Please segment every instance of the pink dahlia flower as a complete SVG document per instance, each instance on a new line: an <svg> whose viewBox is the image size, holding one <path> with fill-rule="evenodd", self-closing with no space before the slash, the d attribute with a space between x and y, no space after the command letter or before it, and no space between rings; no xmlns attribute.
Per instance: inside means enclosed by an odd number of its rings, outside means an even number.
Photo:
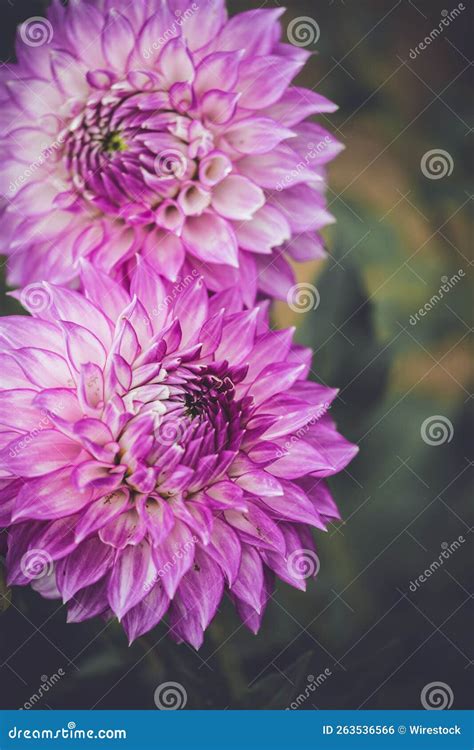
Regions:
<svg viewBox="0 0 474 750"><path fill-rule="evenodd" d="M118 279L129 272L135 253L140 253L165 277L174 281L185 263L187 271L197 268L213 292L241 283L250 307L257 291L283 298L293 282L289 258L300 261L323 255L319 229L333 220L325 207L325 165L341 148L339 143L319 125L304 120L314 113L334 111L337 107L316 92L289 85L311 53L280 41L282 9L253 10L228 19L223 0L208 0L200 4L182 0L77 0L64 7L54 0L46 20L31 19L20 28L17 47L18 63L2 70L1 147L5 163L0 184L5 200L3 222L3 252L10 254L9 281L19 287L38 279L67 284L78 275L78 260L85 257Z"/></svg>
<svg viewBox="0 0 474 750"><path fill-rule="evenodd" d="M68 605L68 621L77 622L98 615L119 617L131 641L151 628L167 613L173 637L199 646L227 588L243 621L256 633L271 589L273 574L303 590L308 564L315 572L317 560L309 526L321 529L340 516L323 479L343 469L357 451L337 431L326 410L338 392L306 380L311 352L292 344L292 331L270 331L265 306L244 312L232 292L217 293L210 302L202 279L190 280L174 299L156 273L140 258L132 282L132 297L118 284L85 262L81 281L87 295L45 283L36 287L36 317L13 316L0 319L1 364L5 381L0 396L0 526L8 529L7 567L10 585L30 584L47 598L61 597Z"/></svg>

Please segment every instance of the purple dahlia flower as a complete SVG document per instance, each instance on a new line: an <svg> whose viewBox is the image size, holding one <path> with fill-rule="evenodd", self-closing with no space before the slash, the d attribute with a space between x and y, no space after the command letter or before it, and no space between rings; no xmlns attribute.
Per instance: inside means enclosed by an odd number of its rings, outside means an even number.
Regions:
<svg viewBox="0 0 474 750"><path fill-rule="evenodd" d="M305 589L305 567L317 560L308 526L325 529L327 522L340 516L323 479L344 468L358 450L339 434L326 411L338 392L307 380L311 352L292 343L292 331L271 331L267 323L266 304L246 312L233 291L217 293L210 301L202 279L188 280L175 298L151 267L139 258L129 292L84 261L82 279L86 295L46 283L36 286L35 317L13 316L0 319L1 364L5 380L0 396L0 526L8 529L7 567L10 585L31 585L46 597L67 601L69 621L76 622L98 615L119 617L131 640L153 627L167 611L173 636L199 647L226 588L245 624L257 632L275 574L297 588Z"/></svg>
<svg viewBox="0 0 474 750"><path fill-rule="evenodd" d="M283 299L294 280L288 258L301 262L324 254L318 230L333 220L325 207L325 164L339 152L341 145L319 125L304 120L313 113L334 111L337 107L315 92L289 85L311 53L280 41L282 9L253 10L228 19L223 0L189 4L188 0L75 0L66 7L53 0L47 19L32 19L21 26L17 45L18 65L5 65L2 71L1 148L5 163L0 184L5 200L3 220L3 251L10 255L9 281L19 287L39 279L65 284L78 275L78 260L85 257L117 279L129 272L135 253L140 253L165 277L174 281L182 268L199 270L212 292L240 283L245 290L247 306L253 304L257 290Z"/></svg>

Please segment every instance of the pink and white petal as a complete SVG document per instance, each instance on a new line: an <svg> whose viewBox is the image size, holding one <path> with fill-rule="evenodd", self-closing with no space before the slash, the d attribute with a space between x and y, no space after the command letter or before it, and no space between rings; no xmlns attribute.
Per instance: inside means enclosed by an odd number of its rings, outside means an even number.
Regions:
<svg viewBox="0 0 474 750"><path fill-rule="evenodd" d="M199 216L188 218L183 228L182 238L189 252L197 258L205 262L226 264L238 268L238 249L235 235L228 222L214 214L207 212Z"/></svg>
<svg viewBox="0 0 474 750"><path fill-rule="evenodd" d="M135 546L128 546L117 555L109 580L107 595L110 606L119 620L133 607L137 605L148 593L149 588L156 579L156 569L151 554L151 548L146 540Z"/></svg>
<svg viewBox="0 0 474 750"><path fill-rule="evenodd" d="M246 177L238 175L229 175L212 190L212 206L219 214L225 218L237 220L250 220L258 210L264 206L265 202L265 196L260 187Z"/></svg>

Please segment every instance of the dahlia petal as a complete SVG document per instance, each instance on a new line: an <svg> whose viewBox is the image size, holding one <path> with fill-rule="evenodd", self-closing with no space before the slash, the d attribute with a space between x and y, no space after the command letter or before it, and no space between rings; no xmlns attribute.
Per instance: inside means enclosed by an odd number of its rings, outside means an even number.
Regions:
<svg viewBox="0 0 474 750"><path fill-rule="evenodd" d="M78 516L68 516L67 518L63 518L51 521L46 524L40 524L41 528L37 528L30 542L30 548L43 550L53 561L57 561L69 554L75 549L76 545L74 538L74 526Z"/></svg>
<svg viewBox="0 0 474 750"><path fill-rule="evenodd" d="M285 250L292 259L299 262L303 262L311 260L319 260L325 258L327 254L324 248L324 243L321 236L317 235L302 233L285 246Z"/></svg>
<svg viewBox="0 0 474 750"><path fill-rule="evenodd" d="M129 503L130 494L127 489L120 489L103 496L89 505L76 525L75 532L75 540L78 545L89 535L99 530L110 521L123 513L128 509L132 507Z"/></svg>
<svg viewBox="0 0 474 750"><path fill-rule="evenodd" d="M39 578L31 581L31 588L47 599L60 599L61 597L60 593L57 587L56 578L56 571L54 569Z"/></svg>
<svg viewBox="0 0 474 750"><path fill-rule="evenodd" d="M124 615L122 623L129 639L130 644L139 637L153 628L164 616L169 606L170 602L169 598L164 591L163 587L158 580L151 588L144 598Z"/></svg>
<svg viewBox="0 0 474 750"><path fill-rule="evenodd" d="M206 553L215 560L221 568L225 576L229 586L232 586L239 572L241 560L241 545L237 534L230 526L222 521L219 517L215 516L209 544L206 547Z"/></svg>
<svg viewBox="0 0 474 750"><path fill-rule="evenodd" d="M69 367L64 358L54 353L43 349L39 349L31 347L25 347L11 352L11 355L20 366L31 383L41 388L56 387L72 387L74 383Z"/></svg>
<svg viewBox="0 0 474 750"><path fill-rule="evenodd" d="M78 591L95 583L101 579L111 567L114 561L114 550L110 547L101 543L98 538L94 537L83 542L68 556L59 562L56 569L56 577L58 588L65 603L69 601Z"/></svg>
<svg viewBox="0 0 474 750"><path fill-rule="evenodd" d="M294 483L282 479L283 493L281 496L261 496L262 502L283 520L289 520L301 523L306 523L321 529L325 531L326 527L314 505L306 495L303 490Z"/></svg>
<svg viewBox="0 0 474 750"><path fill-rule="evenodd" d="M87 490L81 492L71 485L69 468L62 468L55 471L33 479L24 484L18 493L13 516L15 522L26 519L51 520L68 516L85 509L92 499L92 493Z"/></svg>
<svg viewBox="0 0 474 750"><path fill-rule="evenodd" d="M146 531L145 523L134 508L130 508L108 520L106 524L99 529L99 536L103 543L121 550L131 546L135 546L140 545L143 541Z"/></svg>
<svg viewBox="0 0 474 750"><path fill-rule="evenodd" d="M36 430L44 429L33 436L29 435L14 440L4 449L0 453L0 463L14 475L28 477L38 477L54 471L75 460L80 453L82 447L54 430L42 428L38 422Z"/></svg>
<svg viewBox="0 0 474 750"><path fill-rule="evenodd" d="M255 335L257 310L253 309L230 317L223 327L220 344L216 350L215 355L219 360L224 360L232 358L236 364L246 360L251 350ZM235 357L236 350L240 353Z"/></svg>
<svg viewBox="0 0 474 750"><path fill-rule="evenodd" d="M310 433L309 440L314 448L324 456L326 465L315 468L311 473L320 477L330 476L343 470L358 452L359 448L346 440L331 426L325 426L324 419L312 428L313 434Z"/></svg>
<svg viewBox="0 0 474 750"><path fill-rule="evenodd" d="M6 558L7 572L7 583L9 586L18 585L24 585L28 583L30 579L27 574L29 569L28 565L25 566L25 556L29 549L34 547L30 542L42 527L42 524L36 522L32 524L24 523L12 526L9 532L9 540ZM48 564L48 558L40 555L40 562ZM37 572L45 573L44 569Z"/></svg>
<svg viewBox="0 0 474 750"><path fill-rule="evenodd" d="M107 593L108 577L104 577L100 581L77 592L73 599L68 604L68 608L67 623L78 623L103 613L107 608Z"/></svg>
<svg viewBox="0 0 474 750"><path fill-rule="evenodd" d="M319 480L315 482L309 478L302 481L302 484L307 496L308 496L319 514L326 519L331 519L340 520L341 517L338 509L325 482Z"/></svg>
<svg viewBox="0 0 474 750"><path fill-rule="evenodd" d="M160 70L160 76L164 84L169 87L178 82L191 82L194 77L194 68L191 56L182 40L178 38L173 38L163 48L160 54L157 65Z"/></svg>
<svg viewBox="0 0 474 750"><path fill-rule="evenodd" d="M228 122L234 117L240 97L240 95L233 92L215 90L211 90L202 96L200 103L200 110L203 118L203 122L208 126L221 126Z"/></svg>
<svg viewBox="0 0 474 750"><path fill-rule="evenodd" d="M315 166L325 164L335 158L345 147L328 131L315 123L310 122L308 123L301 123L293 130L297 134L292 144L301 154L307 154L310 159L314 162Z"/></svg>
<svg viewBox="0 0 474 750"><path fill-rule="evenodd" d="M261 603L258 611L256 610L245 601L237 597L234 597L237 612L243 623L247 627L256 635L259 631L267 603L271 595L273 588L273 576L267 568L264 573L263 589L261 599Z"/></svg>
<svg viewBox="0 0 474 750"><path fill-rule="evenodd" d="M287 300L291 288L295 283L295 276L292 268L282 255L278 255L272 259L272 263L266 263L264 258L257 258L256 262L257 264L260 289L266 294L277 299L283 300ZM288 358L291 359L291 354Z"/></svg>
<svg viewBox="0 0 474 750"><path fill-rule="evenodd" d="M202 216L188 217L183 229L182 238L189 252L205 262L220 262L238 268L238 251L235 236L229 225L221 218L210 213L204 213Z"/></svg>
<svg viewBox="0 0 474 750"><path fill-rule="evenodd" d="M277 145L270 153L256 154L239 159L239 172L247 177L263 188L280 191L301 182L322 180L296 151L288 143L284 142Z"/></svg>
<svg viewBox="0 0 474 750"><path fill-rule="evenodd" d="M250 180L245 177L237 175L230 175L223 180L213 191L212 196L212 206L222 217L237 220L248 220L265 204L265 197L263 191Z"/></svg>
<svg viewBox="0 0 474 750"><path fill-rule="evenodd" d="M280 245L291 237L291 232L289 224L283 213L273 206L266 204L254 214L251 220L242 223L235 227L236 235L240 246L246 249L257 253L270 254L273 247Z"/></svg>
<svg viewBox="0 0 474 750"><path fill-rule="evenodd" d="M144 68L148 67L155 68L161 47L159 41L165 33L176 35L176 31L172 24L174 19L166 7L162 4L159 10L149 17L141 29L136 46L136 49L131 61L132 67Z"/></svg>
<svg viewBox="0 0 474 750"><path fill-rule="evenodd" d="M238 14L231 18L217 37L213 45L216 50L227 51L242 49L246 50L246 56L269 54L279 34L278 20L284 11L281 7L274 9L256 9Z"/></svg>
<svg viewBox="0 0 474 750"><path fill-rule="evenodd" d="M184 22L181 27L181 33L186 40L191 50L197 50L205 46L210 40L214 39L216 35L224 24L227 18L227 14L224 0L213 0L212 4L207 8L204 14L197 11L190 15L189 0L170 0L170 7L178 17L180 12L184 14Z"/></svg>
<svg viewBox="0 0 474 750"><path fill-rule="evenodd" d="M231 510L224 511L225 520L238 532L240 539L248 544L257 546L263 549L275 549L281 552L285 552L285 546L284 539L277 526L266 513L249 501L247 512L238 512Z"/></svg>
<svg viewBox="0 0 474 750"><path fill-rule="evenodd" d="M59 320L72 322L88 329L104 344L109 345L111 341L112 324L103 313L101 308L86 299L82 294L44 282L44 287L50 304L46 310L42 311L41 317L52 322Z"/></svg>
<svg viewBox="0 0 474 750"><path fill-rule="evenodd" d="M269 365L262 370L258 377L249 390L249 393L253 396L255 403L259 404L267 400L276 393L288 390L297 380L300 376L303 370L303 365L295 364L278 363Z"/></svg>
<svg viewBox="0 0 474 750"><path fill-rule="evenodd" d="M281 126L277 123L269 118L261 117L250 117L233 124L228 127L225 132L225 140L238 152L244 154L261 154L269 152L283 140L294 136L293 131Z"/></svg>
<svg viewBox="0 0 474 750"><path fill-rule="evenodd" d="M52 50L50 54L51 64L51 69L55 82L65 96L70 97L84 98L88 95L89 91L85 76L86 69L76 57L62 50Z"/></svg>
<svg viewBox="0 0 474 750"><path fill-rule="evenodd" d="M212 53L204 58L197 67L193 87L195 91L198 95L213 89L232 91L237 81L239 67L243 54L241 50L235 50L237 51Z"/></svg>
<svg viewBox="0 0 474 750"><path fill-rule="evenodd" d="M339 459L343 460L336 448L335 453L328 451L326 444L320 446L321 450L302 439L291 444L287 453L270 466L267 470L276 476L291 479L297 478L310 473L319 476L328 476L338 471L333 462ZM345 458L344 448L342 454ZM351 460L347 455L347 461Z"/></svg>
<svg viewBox="0 0 474 750"><path fill-rule="evenodd" d="M90 363L96 364L98 367L103 368L105 364L106 354L102 344L99 340L92 332L80 325L70 322L63 321L61 325L63 329L67 348L68 357L71 364L78 373L81 369L82 365L86 365Z"/></svg>
<svg viewBox="0 0 474 750"><path fill-rule="evenodd" d="M152 559L150 545L144 540L137 546L127 546L118 555L111 572L107 592L109 604L119 620L133 607L139 603L146 595L152 582L156 579L156 569Z"/></svg>
<svg viewBox="0 0 474 750"><path fill-rule="evenodd" d="M114 69L120 72L126 69L127 60L135 45L135 39L133 31L127 18L119 11L114 8L112 8L106 17L102 34L102 47L104 56L109 65Z"/></svg>
<svg viewBox="0 0 474 750"><path fill-rule="evenodd" d="M238 477L236 481L239 487L246 491L263 498L281 496L284 494L282 486L280 482L263 470L254 470Z"/></svg>
<svg viewBox="0 0 474 750"><path fill-rule="evenodd" d="M23 432L28 430L36 432L47 427L51 426L49 422L40 411L34 403L36 391L30 387L23 389L13 389L0 392L0 425L7 427Z"/></svg>
<svg viewBox="0 0 474 750"><path fill-rule="evenodd" d="M253 348L246 380L248 382L253 382L262 370L268 365L276 361L285 361L291 345L294 329L286 329L288 330L271 331L258 338Z"/></svg>
<svg viewBox="0 0 474 750"><path fill-rule="evenodd" d="M182 578L193 563L195 550L195 539L186 525L177 519L173 528L166 539L162 543L159 547L153 548L152 553L158 575L168 596L172 599L174 596Z"/></svg>
<svg viewBox="0 0 474 750"><path fill-rule="evenodd" d="M315 190L306 185L294 185L280 193L278 197L278 209L283 212L289 223L293 231L300 233L316 230L334 222L334 217L321 205L322 201L321 195Z"/></svg>
<svg viewBox="0 0 474 750"><path fill-rule="evenodd" d="M236 90L243 93L239 104L245 108L258 110L270 106L279 100L292 80L304 65L304 61L288 59L284 60L276 55L265 55L245 59L240 66L239 75L239 81Z"/></svg>
<svg viewBox="0 0 474 750"><path fill-rule="evenodd" d="M265 115L273 119L290 128L302 121L307 117L317 113L330 113L336 111L338 107L323 96L312 90L295 87L290 87L278 100L265 110Z"/></svg>
<svg viewBox="0 0 474 750"><path fill-rule="evenodd" d="M264 575L262 562L260 556L256 550L247 544L243 544L241 551L241 560L238 575L231 587L231 592L257 612L261 611L264 604L265 595L264 590Z"/></svg>
<svg viewBox="0 0 474 750"><path fill-rule="evenodd" d="M295 566L288 563L288 560L293 552L305 550L315 551L314 543L311 538L305 537L304 542L294 525L287 523L281 523L279 526L285 539L286 547L286 551L284 555L277 552L266 550L262 551L262 558L265 564L278 575L278 577L292 586L303 591L306 591L306 579L299 576Z"/></svg>
<svg viewBox="0 0 474 750"><path fill-rule="evenodd" d="M143 501L138 504L138 511L142 518L146 526L152 545L156 547L161 544L171 531L174 525L175 521L173 513L169 505L159 497L155 497L143 498Z"/></svg>
<svg viewBox="0 0 474 750"><path fill-rule="evenodd" d="M202 633L207 627L213 618L223 594L224 582L220 567L207 555L198 549L195 556L195 563L182 579L173 602L170 621L171 628L177 636L189 641L196 649L202 644ZM198 621L190 626L190 621Z"/></svg>
<svg viewBox="0 0 474 750"><path fill-rule="evenodd" d="M54 352L59 354L63 354L63 348L61 332L55 325L46 322L23 316L8 316L0 319L0 342L4 345L14 348L31 347L40 347Z"/></svg>

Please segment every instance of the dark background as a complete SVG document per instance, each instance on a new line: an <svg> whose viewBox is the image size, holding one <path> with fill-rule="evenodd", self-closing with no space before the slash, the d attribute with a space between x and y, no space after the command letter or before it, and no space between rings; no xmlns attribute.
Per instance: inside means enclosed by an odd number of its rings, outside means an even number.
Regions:
<svg viewBox="0 0 474 750"><path fill-rule="evenodd" d="M347 148L330 170L329 203L339 222L326 234L331 260L302 268L299 279L315 282L322 298L318 309L303 317L277 305L276 325L299 324L299 339L315 349L314 371L323 381L342 388L334 411L342 432L361 446L359 458L331 483L345 521L318 536L321 572L304 595L279 582L257 638L242 626L225 600L200 652L173 643L161 625L129 648L119 625L96 620L66 627L64 608L24 589L4 590L0 619L2 708L19 708L37 691L42 680L62 669L66 674L36 707L46 708L154 708L154 688L166 681L178 681L188 693L188 708L285 708L307 688L309 675L330 674L299 709L421 708L420 693L429 682L444 682L453 691L453 708L470 708L473 683L472 639L473 615L469 575L472 564L472 520L468 498L472 493L470 415L469 334L472 325L470 284L468 150L471 141L469 71L470 1L464 0L466 10L414 61L408 54L457 4L417 0L323 0L291 3L282 23L310 15L320 26L320 40L300 82L339 103L339 112L320 121L336 133ZM1 41L4 61L11 62L15 24L43 12L47 3L25 0L2 0ZM434 148L446 150L455 164L451 175L437 180L425 178L419 164L424 154ZM432 446L423 441L420 430L425 419L437 415L453 423L452 441ZM418 324L410 325L410 317L438 291L443 276L450 277L461 268L466 275ZM414 593L409 586L460 534L467 541ZM232 0L232 14L261 4ZM2 311L16 311L16 302L3 300Z"/></svg>

